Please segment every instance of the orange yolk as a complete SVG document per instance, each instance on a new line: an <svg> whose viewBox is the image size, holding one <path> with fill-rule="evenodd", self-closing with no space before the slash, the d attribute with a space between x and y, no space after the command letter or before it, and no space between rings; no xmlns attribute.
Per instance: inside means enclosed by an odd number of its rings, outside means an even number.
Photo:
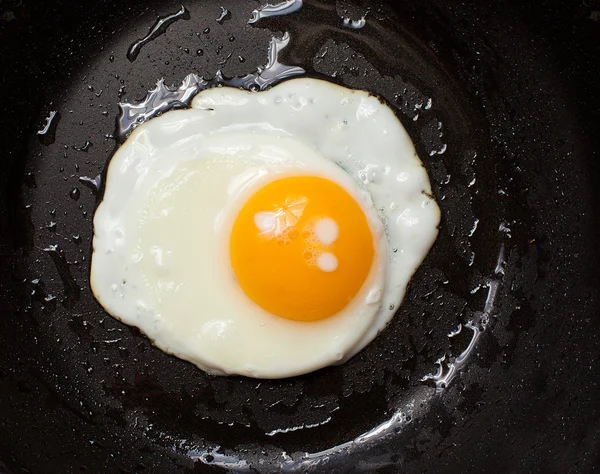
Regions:
<svg viewBox="0 0 600 474"><path fill-rule="evenodd" d="M230 242L230 255L233 269L242 290L258 305L270 313L287 319L299 321L313 321L329 317L339 312L356 296L369 274L374 258L374 239L365 214L359 204L341 186L324 178L308 176L287 177L273 182L258 190L245 204L234 222Z"/></svg>

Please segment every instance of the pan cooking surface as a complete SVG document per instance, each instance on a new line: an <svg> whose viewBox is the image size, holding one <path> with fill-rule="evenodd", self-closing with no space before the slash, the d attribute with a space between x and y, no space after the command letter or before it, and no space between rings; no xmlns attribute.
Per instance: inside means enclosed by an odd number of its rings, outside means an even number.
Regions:
<svg viewBox="0 0 600 474"><path fill-rule="evenodd" d="M582 270L598 256L591 245L594 203L587 161L595 152L586 136L586 123L568 82L556 72L560 65L525 17L503 7L414 5L409 2L396 5L309 0L285 3L287 10L260 9L257 2L232 1L147 4L99 12L95 26L82 22L71 46L44 50L60 53L53 64L49 55L29 105L28 150L16 151L7 177L6 240L7 269L1 287L11 289L5 318L0 323L0 381L7 388L0 398L11 409L0 429L0 439L15 439L10 445L0 441L0 459L44 473L65 465L94 471L99 464L128 472L220 468L251 472L399 469L459 469L444 453L476 442L471 464L488 456L501 469L511 467L509 456L492 440L512 430L511 439L533 444L514 409L537 410L543 418L558 404L572 406L571 417L586 413L592 427L588 433L552 420L561 434L587 447L577 457L582 466L593 466L598 454L598 412L591 411L591 398L577 395L581 390L596 391L597 355L593 362L594 338L578 339L598 328L597 320L585 320L597 296L597 278ZM103 194L105 169L118 141L119 102L140 103L161 78L175 89L191 72L211 84L230 81L257 89L259 85L238 80L267 66L269 45L289 34L290 44L277 57L281 64L300 67L309 76L372 92L392 106L410 134L427 169L443 216L438 240L411 282L406 298L388 328L347 364L284 380L210 377L190 364L160 352L138 331L111 318L94 299L88 286L93 213ZM557 381L577 380L578 391L555 391ZM582 383L576 363L589 364L589 377ZM558 454L553 463L570 469L572 461ZM557 373L557 360L572 372ZM64 434L57 419L74 428ZM526 49L514 50L516 34ZM539 406L527 405L534 396Z"/></svg>

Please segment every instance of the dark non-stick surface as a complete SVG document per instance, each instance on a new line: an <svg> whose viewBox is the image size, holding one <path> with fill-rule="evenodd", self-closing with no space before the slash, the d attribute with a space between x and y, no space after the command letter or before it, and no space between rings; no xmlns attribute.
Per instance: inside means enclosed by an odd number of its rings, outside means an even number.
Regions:
<svg viewBox="0 0 600 474"><path fill-rule="evenodd" d="M142 48L133 62L125 55L133 42L145 36L157 19L181 10L178 2L27 2L0 2L2 128L1 133L0 197L0 472L173 472L229 469L253 472L297 471L468 472L592 472L600 463L598 268L598 131L600 127L600 4L596 2L398 2L382 4L306 0L300 12L247 25L256 1L186 2L187 14ZM251 73L265 63L269 40L289 31L292 39L280 61L304 67L308 75L376 93L394 108L410 134L428 170L443 216L439 239L415 277L393 322L375 341L347 364L292 379L272 381L209 377L189 364L158 351L143 335L107 316L88 289L93 213L102 193L89 182L102 175L116 144L113 138L119 102L141 100L160 78L175 85L191 72L210 78L220 69L226 77ZM342 17L358 18L368 9L366 27L356 30L344 27ZM57 113L47 134L37 135L52 111ZM223 8L230 12L219 23Z"/></svg>

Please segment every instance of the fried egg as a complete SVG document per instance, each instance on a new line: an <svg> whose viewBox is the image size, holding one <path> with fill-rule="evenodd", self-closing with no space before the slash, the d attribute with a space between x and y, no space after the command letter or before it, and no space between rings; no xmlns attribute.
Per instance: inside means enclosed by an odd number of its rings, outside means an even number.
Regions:
<svg viewBox="0 0 600 474"><path fill-rule="evenodd" d="M191 362L211 374L272 378L290 377L347 361L370 342L392 318L405 293L408 282L434 242L440 218L439 208L432 198L428 177L409 137L390 108L366 92L348 89L318 79L292 79L264 92L251 92L225 87L204 90L195 97L190 109L172 111L138 126L114 155L108 168L105 195L95 214L91 282L95 297L110 314L125 323L139 327L160 349Z"/></svg>

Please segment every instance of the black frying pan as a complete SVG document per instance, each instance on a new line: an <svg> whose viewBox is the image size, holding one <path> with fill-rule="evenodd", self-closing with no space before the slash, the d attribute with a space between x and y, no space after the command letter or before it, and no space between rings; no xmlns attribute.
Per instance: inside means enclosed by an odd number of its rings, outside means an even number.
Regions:
<svg viewBox="0 0 600 474"><path fill-rule="evenodd" d="M306 0L300 12L247 25L256 1L189 1L163 34L141 45L133 62L126 56L131 44L147 35L157 20L180 11L182 3L130 1L39 2L16 0L0 2L0 81L2 104L0 187L0 472L219 472L223 469L244 472L588 472L600 466L598 216L600 73L600 3L593 1L357 2ZM162 353L137 331L110 318L94 300L88 286L93 212L102 195L103 174L115 146L114 133L119 101L140 101L159 78L176 85L191 71L211 79L220 69L225 77L249 74L265 63L269 40L288 31L293 39L280 61L305 68L308 75L371 91L393 106L411 135L428 170L443 216L439 239L415 277L394 320L376 340L347 364L292 379L270 381L211 377L187 363ZM367 22L361 30L345 27L342 18L358 20L367 9Z"/></svg>

